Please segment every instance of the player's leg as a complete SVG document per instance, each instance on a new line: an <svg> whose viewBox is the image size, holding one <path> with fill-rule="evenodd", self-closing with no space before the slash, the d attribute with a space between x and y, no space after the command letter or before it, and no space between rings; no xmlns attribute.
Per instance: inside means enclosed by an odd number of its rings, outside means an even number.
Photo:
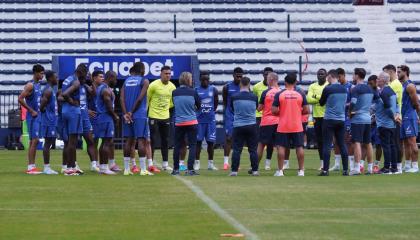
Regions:
<svg viewBox="0 0 420 240"><path fill-rule="evenodd" d="M187 166L185 165L185 161L187 153L187 143L185 139L184 138L182 146L180 150L180 166L179 170L181 171L185 171L187 170Z"/></svg>
<svg viewBox="0 0 420 240"><path fill-rule="evenodd" d="M137 140L138 151L140 167L140 175L144 176L147 175L153 175L153 173L149 172L147 168L146 161L147 143L145 136L141 137L140 136Z"/></svg>
<svg viewBox="0 0 420 240"><path fill-rule="evenodd" d="M396 127L394 133L394 140L397 153L397 168L399 173L402 173L402 167L403 149L403 142L401 138L401 125L400 123L396 123Z"/></svg>
<svg viewBox="0 0 420 240"><path fill-rule="evenodd" d="M115 145L112 137L112 140L109 155L109 162L110 170L116 172L120 172L121 170L121 168L116 164L115 157Z"/></svg>
<svg viewBox="0 0 420 240"><path fill-rule="evenodd" d="M201 166L200 165L200 158L202 146L202 142L204 141L207 131L207 124L203 123L199 123L197 126L197 143L195 160L194 165L194 170L200 170ZM208 142L207 143L208 145Z"/></svg>
<svg viewBox="0 0 420 240"><path fill-rule="evenodd" d="M315 121L314 128L316 136L315 136L317 144L319 157L320 161L320 171L323 167L323 163L322 154L323 149L322 134L322 130L323 118L315 118Z"/></svg>
<svg viewBox="0 0 420 240"><path fill-rule="evenodd" d="M135 141L134 137L130 136L126 136L125 139L125 143L123 147L123 152L124 170L124 174L125 176L132 175L133 173L131 168L130 170L130 162L133 157L135 160L135 156L133 153L133 149L135 152L135 146L134 148L135 142ZM123 134L126 135L128 134Z"/></svg>
<svg viewBox="0 0 420 240"><path fill-rule="evenodd" d="M44 174L58 174L57 172L51 169L50 164L50 151L51 147L54 143L56 138L52 137L45 137L44 140L43 154L44 162L44 171L43 169Z"/></svg>
<svg viewBox="0 0 420 240"><path fill-rule="evenodd" d="M38 174L42 173L41 171L36 168L35 162L37 146L39 142L39 140L40 122L36 119L31 119L27 121L28 127L29 137L30 139L28 153L28 161L27 174Z"/></svg>
<svg viewBox="0 0 420 240"><path fill-rule="evenodd" d="M229 168L229 157L231 149L232 143L232 136L230 132L226 132L225 136L224 151L224 161L223 170L228 170Z"/></svg>
<svg viewBox="0 0 420 240"><path fill-rule="evenodd" d="M289 162L290 156L290 148L286 148L285 151L285 158L283 166L283 170L289 169L290 167L290 160Z"/></svg>
<svg viewBox="0 0 420 240"><path fill-rule="evenodd" d="M184 128L179 126L175 126L174 133L174 144L173 157L174 163L173 168L172 175L179 175L179 164L180 150L182 146L183 142L185 138L185 130Z"/></svg>
<svg viewBox="0 0 420 240"><path fill-rule="evenodd" d="M390 167L393 156L392 155L391 146L393 139L390 138L393 137L393 133L392 135L393 130L387 128L381 127L378 128L379 136L381 141L384 157L384 165L382 169L381 168L380 173L386 173L384 174L390 173Z"/></svg>
<svg viewBox="0 0 420 240"><path fill-rule="evenodd" d="M61 173L64 174L64 173L67 169L68 155L67 156L68 148L68 140L63 140L64 144L62 154L62 164Z"/></svg>
<svg viewBox="0 0 420 240"><path fill-rule="evenodd" d="M258 126L254 125L256 126L247 126L245 130L246 130L246 136L245 134L246 140L245 138L247 145L251 163L251 168L252 172L250 173L254 176L258 176L259 175L258 170L258 154L257 156L258 135L257 130Z"/></svg>
<svg viewBox="0 0 420 240"><path fill-rule="evenodd" d="M168 171L171 170L168 163L168 140L170 128L170 123L167 121L159 121L158 123L158 127L160 136L161 144L162 164L163 169Z"/></svg>
<svg viewBox="0 0 420 240"><path fill-rule="evenodd" d="M334 163L333 167L330 168L329 171L339 171L340 169L340 165L342 161L340 150L340 149L338 145L337 140L334 136L333 140L334 150Z"/></svg>
<svg viewBox="0 0 420 240"><path fill-rule="evenodd" d="M90 170L96 172L97 170L97 160L95 157L96 154L95 153L96 151L95 142L93 138L93 135L91 131L88 131L83 133L83 137L86 143L87 147L87 152L91 162L91 165Z"/></svg>
<svg viewBox="0 0 420 240"><path fill-rule="evenodd" d="M299 132L297 133L293 133L293 139L292 137L294 148L295 146L298 162L298 176L304 176L304 151L303 144L304 146L303 137L303 132Z"/></svg>
<svg viewBox="0 0 420 240"><path fill-rule="evenodd" d="M274 176L283 176L283 167L285 156L285 152L286 148L284 146L278 145L277 146L277 154L278 166L278 170L275 172Z"/></svg>
<svg viewBox="0 0 420 240"><path fill-rule="evenodd" d="M186 129L186 134L188 145L188 151L189 149L188 156L188 163L187 161L188 173L190 175L197 175L198 173L194 171L194 163L196 155L197 135L197 125L193 125L191 126L187 126Z"/></svg>
<svg viewBox="0 0 420 240"><path fill-rule="evenodd" d="M240 158L243 148L245 141L243 130L243 127L235 127L237 128L233 128L232 136L233 140L232 147L233 148L232 155L231 176L236 176L238 172L240 165Z"/></svg>
<svg viewBox="0 0 420 240"><path fill-rule="evenodd" d="M407 139L407 143L410 147L410 152L411 168L406 172L411 173L417 173L419 172L418 163L418 148L416 140L416 136L412 137L410 137Z"/></svg>
<svg viewBox="0 0 420 240"><path fill-rule="evenodd" d="M335 127L334 135L336 140L336 145L338 146L342 163L343 170L342 172L343 176L347 176L349 174L348 159L348 152L347 147L345 141L345 131L346 133L345 124L342 122L338 122Z"/></svg>
<svg viewBox="0 0 420 240"><path fill-rule="evenodd" d="M323 157L322 155L323 163L323 170L320 172L320 176L327 176L328 174L330 161L331 147L331 146L333 139L335 127L334 125L334 121L330 120L325 120L324 119L322 128L323 146Z"/></svg>
<svg viewBox="0 0 420 240"><path fill-rule="evenodd" d="M108 162L109 160L110 150L112 147L112 138L108 137L103 137L102 140L99 150L100 164L100 172L101 174L110 175L115 175L116 173L110 170L109 167Z"/></svg>
<svg viewBox="0 0 420 240"><path fill-rule="evenodd" d="M208 163L208 170L217 170L219 169L215 166L214 159L214 146L216 142L216 129L217 131L216 125L216 121L214 121L212 122L207 124L206 132L205 137L207 145Z"/></svg>

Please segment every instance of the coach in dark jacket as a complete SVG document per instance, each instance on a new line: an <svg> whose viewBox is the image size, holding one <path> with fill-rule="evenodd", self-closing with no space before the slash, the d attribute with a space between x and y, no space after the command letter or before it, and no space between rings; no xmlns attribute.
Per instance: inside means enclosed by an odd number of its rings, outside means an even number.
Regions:
<svg viewBox="0 0 420 240"><path fill-rule="evenodd" d="M198 173L194 171L193 167L196 153L197 135L197 126L198 122L196 116L196 112L200 107L200 101L196 91L192 87L192 74L184 71L179 78L180 87L172 92L172 99L174 107L175 128L174 137L174 152L173 150L174 167L172 175L179 175L179 159L180 151L186 135L188 142L189 149L188 164L188 170L185 175L198 175Z"/></svg>

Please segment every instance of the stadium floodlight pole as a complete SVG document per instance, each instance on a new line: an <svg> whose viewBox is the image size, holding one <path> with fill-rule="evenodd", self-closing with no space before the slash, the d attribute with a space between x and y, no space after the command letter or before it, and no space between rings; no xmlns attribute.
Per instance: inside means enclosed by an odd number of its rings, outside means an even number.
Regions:
<svg viewBox="0 0 420 240"><path fill-rule="evenodd" d="M91 17L89 13L88 18L88 39L92 38L91 37Z"/></svg>
<svg viewBox="0 0 420 240"><path fill-rule="evenodd" d="M176 27L177 24L176 23L176 14L174 14L174 38L178 37L176 35L177 30Z"/></svg>
<svg viewBox="0 0 420 240"><path fill-rule="evenodd" d="M302 82L302 56L299 56L299 81Z"/></svg>
<svg viewBox="0 0 420 240"><path fill-rule="evenodd" d="M287 38L290 38L290 14L288 14L287 17Z"/></svg>

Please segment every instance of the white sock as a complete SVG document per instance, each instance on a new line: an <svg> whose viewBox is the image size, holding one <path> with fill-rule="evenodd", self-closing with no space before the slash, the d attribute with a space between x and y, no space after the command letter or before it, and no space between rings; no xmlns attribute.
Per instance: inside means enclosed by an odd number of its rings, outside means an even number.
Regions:
<svg viewBox="0 0 420 240"><path fill-rule="evenodd" d="M67 165L62 165L63 170L64 169L67 169Z"/></svg>
<svg viewBox="0 0 420 240"><path fill-rule="evenodd" d="M289 164L289 160L284 160L284 165L288 166Z"/></svg>
<svg viewBox="0 0 420 240"><path fill-rule="evenodd" d="M341 159L341 155L335 155L335 166L340 166Z"/></svg>
<svg viewBox="0 0 420 240"><path fill-rule="evenodd" d="M360 160L360 165L358 166L364 166L364 162L366 162L364 160Z"/></svg>
<svg viewBox="0 0 420 240"><path fill-rule="evenodd" d="M148 163L149 168L151 166L153 166L153 159L147 159Z"/></svg>
<svg viewBox="0 0 420 240"><path fill-rule="evenodd" d="M162 167L168 167L168 162L167 161L163 161L162 163Z"/></svg>
<svg viewBox="0 0 420 240"><path fill-rule="evenodd" d="M224 164L229 164L229 156L224 156Z"/></svg>
<svg viewBox="0 0 420 240"><path fill-rule="evenodd" d="M214 161L212 160L208 160L208 165L209 167L214 166ZM199 161L201 160L196 160Z"/></svg>
<svg viewBox="0 0 420 240"><path fill-rule="evenodd" d="M184 162L184 160L180 160L180 165L184 165L185 160Z"/></svg>
<svg viewBox="0 0 420 240"><path fill-rule="evenodd" d="M109 161L109 165L113 166L113 165L117 164L115 162L115 159L110 159Z"/></svg>
<svg viewBox="0 0 420 240"><path fill-rule="evenodd" d="M44 164L44 169L50 169L50 164Z"/></svg>
<svg viewBox="0 0 420 240"><path fill-rule="evenodd" d="M354 165L354 170L358 172L360 172L360 162L358 163L355 162Z"/></svg>
<svg viewBox="0 0 420 240"><path fill-rule="evenodd" d="M350 168L350 169L354 169L354 156L352 155L353 156L349 156Z"/></svg>
<svg viewBox="0 0 420 240"><path fill-rule="evenodd" d="M132 166L136 166L137 165L136 162L136 158L131 158L131 162Z"/></svg>
<svg viewBox="0 0 420 240"><path fill-rule="evenodd" d="M400 171L401 173L402 169L402 163L397 163L397 167L398 171Z"/></svg>
<svg viewBox="0 0 420 240"><path fill-rule="evenodd" d="M271 159L266 159L265 162L266 165L269 166L271 165Z"/></svg>
<svg viewBox="0 0 420 240"><path fill-rule="evenodd" d="M91 162L91 167L96 167L97 163L97 161L95 160Z"/></svg>
<svg viewBox="0 0 420 240"><path fill-rule="evenodd" d="M368 163L368 171L370 174L373 170L373 163Z"/></svg>
<svg viewBox="0 0 420 240"><path fill-rule="evenodd" d="M410 160L405 160L405 166L411 167L412 163L412 161Z"/></svg>
<svg viewBox="0 0 420 240"><path fill-rule="evenodd" d="M320 167L323 168L323 160L320 160Z"/></svg>
<svg viewBox="0 0 420 240"><path fill-rule="evenodd" d="M108 168L108 164L100 164L100 170L107 170Z"/></svg>
<svg viewBox="0 0 420 240"><path fill-rule="evenodd" d="M146 166L146 157L141 157L139 158L140 166L141 170L146 170L147 169Z"/></svg>
<svg viewBox="0 0 420 240"><path fill-rule="evenodd" d="M412 168L417 169L418 169L418 162L416 161L414 162L412 162Z"/></svg>
<svg viewBox="0 0 420 240"><path fill-rule="evenodd" d="M129 158L131 157L125 157L123 158L124 160L124 169L126 170L130 169L130 160L133 160Z"/></svg>

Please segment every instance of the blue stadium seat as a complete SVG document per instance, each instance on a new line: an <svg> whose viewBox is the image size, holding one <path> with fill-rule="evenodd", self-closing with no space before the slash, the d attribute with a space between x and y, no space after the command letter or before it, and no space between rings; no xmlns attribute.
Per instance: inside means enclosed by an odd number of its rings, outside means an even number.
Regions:
<svg viewBox="0 0 420 240"><path fill-rule="evenodd" d="M128 0L130 1L124 0L61 0L60 3L64 3L69 4L73 3L80 4L101 4L112 3L116 4L121 3L144 4L196 4L209 3L220 4L224 3L237 4L256 3L265 4L271 3L280 4L351 4L353 0ZM57 3L57 0L0 0L0 3ZM400 1L401 2L407 2L414 3L420 0L391 0L390 2Z"/></svg>
<svg viewBox="0 0 420 240"><path fill-rule="evenodd" d="M11 75L21 75L32 74L32 71L30 70L0 70L0 74Z"/></svg>
<svg viewBox="0 0 420 240"><path fill-rule="evenodd" d="M97 39L75 38L39 38L41 39L31 38L0 38L0 42L10 43L17 42L24 43L22 42L34 43L38 42L42 43L46 43L50 42L59 43L61 42L72 43L76 42L81 43L91 42L112 43L121 43L119 42L127 43L131 42L138 43L143 43L147 42L147 39L129 39L131 38L124 39L120 38L114 39L110 39L106 38L102 39Z"/></svg>
<svg viewBox="0 0 420 240"><path fill-rule="evenodd" d="M194 31L197 32L263 32L266 30L263 28L194 28Z"/></svg>
<svg viewBox="0 0 420 240"><path fill-rule="evenodd" d="M313 53L319 52L320 53L325 53L330 52L334 53L343 52L365 52L365 49L363 48L305 48L306 52Z"/></svg>
<svg viewBox="0 0 420 240"><path fill-rule="evenodd" d="M303 38L303 42L361 42L363 41L362 38Z"/></svg>
<svg viewBox="0 0 420 240"><path fill-rule="evenodd" d="M102 53L146 53L149 51L146 49L0 49L0 53L13 54L59 54L63 53L74 54L82 54L89 53L93 54Z"/></svg>
<svg viewBox="0 0 420 240"><path fill-rule="evenodd" d="M36 12L43 13L58 13L62 12L67 13L94 13L115 12L138 13L145 12L145 9L141 8L0 8L0 12L7 13L38 13Z"/></svg>
<svg viewBox="0 0 420 240"><path fill-rule="evenodd" d="M43 19L18 19L2 18L1 20L0 18L0 23L87 23L88 19L86 18L70 18L62 19L58 18L48 19L49 18ZM115 23L121 23L119 22L131 23L135 22L136 23L141 23L146 22L146 20L142 18L91 18L91 22L94 23L98 22L103 23L108 23L106 22Z"/></svg>
<svg viewBox="0 0 420 240"><path fill-rule="evenodd" d="M194 23L258 23L271 23L275 22L275 19L271 18L193 18L192 21Z"/></svg>
<svg viewBox="0 0 420 240"><path fill-rule="evenodd" d="M0 64L38 64L36 63L43 64L49 64L53 62L49 59L0 59Z"/></svg>
<svg viewBox="0 0 420 240"><path fill-rule="evenodd" d="M266 48L197 48L197 53L266 53L270 51Z"/></svg>
<svg viewBox="0 0 420 240"><path fill-rule="evenodd" d="M330 27L326 27L324 28L301 28L301 31L304 32L359 32L360 30L360 28L355 27L351 27L345 28L347 27L334 28Z"/></svg>
<svg viewBox="0 0 420 240"><path fill-rule="evenodd" d="M397 27L396 30L402 32L418 32L420 31L420 27Z"/></svg>
<svg viewBox="0 0 420 240"><path fill-rule="evenodd" d="M235 43L236 42L267 42L267 39L265 38L196 38L195 41L198 42L202 43L209 42L214 43L218 42L227 43L231 42Z"/></svg>
<svg viewBox="0 0 420 240"><path fill-rule="evenodd" d="M413 38L407 37L400 37L399 40L401 42L420 42L420 38L418 37L411 37Z"/></svg>
<svg viewBox="0 0 420 240"><path fill-rule="evenodd" d="M253 12L257 13L264 12L277 12L275 13L285 12L285 9L283 8L192 8L192 12L200 13L201 12L209 13L216 12L220 13L223 12Z"/></svg>

